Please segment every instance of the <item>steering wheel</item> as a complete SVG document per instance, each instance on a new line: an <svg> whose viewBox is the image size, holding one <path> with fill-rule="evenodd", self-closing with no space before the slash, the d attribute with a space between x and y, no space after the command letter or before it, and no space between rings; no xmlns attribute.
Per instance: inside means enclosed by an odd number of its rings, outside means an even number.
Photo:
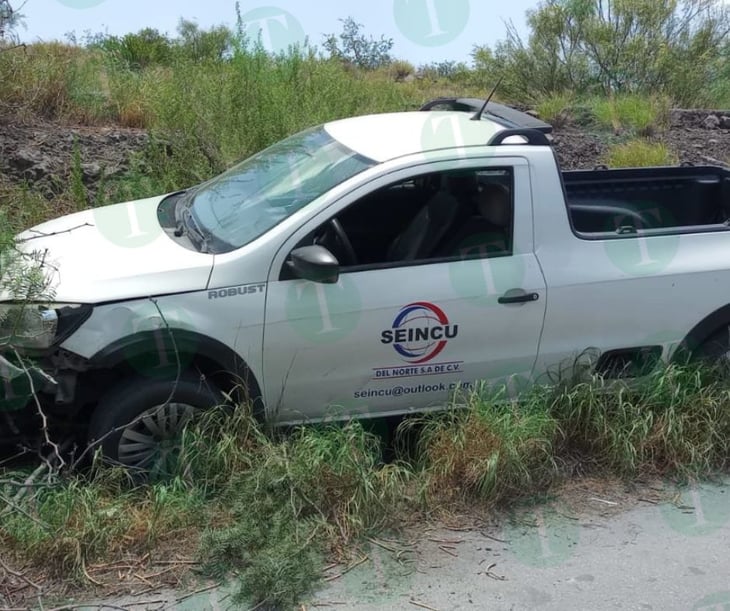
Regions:
<svg viewBox="0 0 730 611"><path fill-rule="evenodd" d="M352 244L338 219L337 218L333 218L328 222L327 233L332 233L336 242L338 242L344 252L342 253L343 257L342 265L347 266L357 265L357 256ZM316 242L320 243L327 243L326 233L321 239Z"/></svg>

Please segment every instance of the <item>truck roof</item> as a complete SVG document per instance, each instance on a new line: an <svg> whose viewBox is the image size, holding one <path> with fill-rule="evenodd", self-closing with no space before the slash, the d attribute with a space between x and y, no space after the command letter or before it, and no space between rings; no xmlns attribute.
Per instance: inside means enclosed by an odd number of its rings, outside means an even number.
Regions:
<svg viewBox="0 0 730 611"><path fill-rule="evenodd" d="M487 118L474 122L469 113L453 111L434 112L408 112L377 114L350 118L327 123L324 128L334 138L352 150L368 158L380 163L400 157L440 149L480 146L485 146L495 134L507 128Z"/></svg>

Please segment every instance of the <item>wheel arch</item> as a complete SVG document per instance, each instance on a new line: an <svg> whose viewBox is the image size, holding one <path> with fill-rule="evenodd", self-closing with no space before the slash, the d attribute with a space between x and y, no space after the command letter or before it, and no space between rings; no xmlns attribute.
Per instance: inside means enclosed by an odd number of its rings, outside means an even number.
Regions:
<svg viewBox="0 0 730 611"><path fill-rule="evenodd" d="M730 325L730 303L716 310L707 316L693 327L681 342L672 359L673 362L685 360L692 357L696 351L701 346L723 327Z"/></svg>
<svg viewBox="0 0 730 611"><path fill-rule="evenodd" d="M138 333L121 338L98 352L89 359L89 369L143 374L145 370L149 369L150 357L155 357L162 363L182 369L194 368L214 380L224 392L233 393L237 400L250 402L256 415L262 416L264 412L263 400L261 388L256 376L246 361L232 349L219 341L193 331L178 329L158 329Z"/></svg>

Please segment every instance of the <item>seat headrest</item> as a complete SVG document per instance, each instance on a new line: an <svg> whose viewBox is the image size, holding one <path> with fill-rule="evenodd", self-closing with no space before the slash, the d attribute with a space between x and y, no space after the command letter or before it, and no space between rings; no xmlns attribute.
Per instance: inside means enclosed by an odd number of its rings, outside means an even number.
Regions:
<svg viewBox="0 0 730 611"><path fill-rule="evenodd" d="M495 183L489 183L482 186L479 193L477 202L480 215L489 222L501 228L508 228L512 220L512 204L509 190L502 185Z"/></svg>

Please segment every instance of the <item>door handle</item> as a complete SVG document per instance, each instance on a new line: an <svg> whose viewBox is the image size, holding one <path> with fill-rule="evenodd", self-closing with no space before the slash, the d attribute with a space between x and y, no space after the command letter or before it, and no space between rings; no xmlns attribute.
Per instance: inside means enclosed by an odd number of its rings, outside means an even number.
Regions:
<svg viewBox="0 0 730 611"><path fill-rule="evenodd" d="M520 289L514 289L509 291L503 296L498 299L498 303L504 305L521 304L534 302L539 300L539 293L527 293Z"/></svg>

